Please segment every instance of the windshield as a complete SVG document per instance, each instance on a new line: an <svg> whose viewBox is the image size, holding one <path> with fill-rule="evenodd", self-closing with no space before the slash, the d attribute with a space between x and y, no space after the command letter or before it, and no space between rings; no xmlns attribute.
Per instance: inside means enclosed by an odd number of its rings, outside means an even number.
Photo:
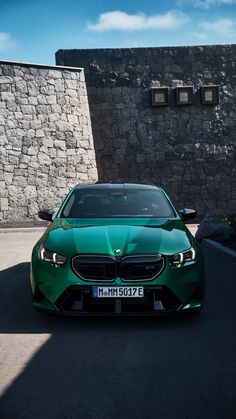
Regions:
<svg viewBox="0 0 236 419"><path fill-rule="evenodd" d="M60 216L60 218L103 218L126 217L146 217L169 218L175 217L174 212L168 201L160 189L129 189L125 190L109 189L83 189L75 189L62 209Z"/></svg>

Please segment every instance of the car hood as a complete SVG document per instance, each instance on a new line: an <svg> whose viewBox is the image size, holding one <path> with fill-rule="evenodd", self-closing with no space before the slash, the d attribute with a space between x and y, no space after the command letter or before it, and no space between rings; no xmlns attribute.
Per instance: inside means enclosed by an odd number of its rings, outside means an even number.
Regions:
<svg viewBox="0 0 236 419"><path fill-rule="evenodd" d="M119 255L149 253L173 254L187 249L191 247L193 238L181 220L151 219L139 219L134 219L72 219L68 220L62 219L55 219L42 238L44 245L47 249L67 256L71 256L77 253L88 254L101 254L118 255L117 249L121 249Z"/></svg>

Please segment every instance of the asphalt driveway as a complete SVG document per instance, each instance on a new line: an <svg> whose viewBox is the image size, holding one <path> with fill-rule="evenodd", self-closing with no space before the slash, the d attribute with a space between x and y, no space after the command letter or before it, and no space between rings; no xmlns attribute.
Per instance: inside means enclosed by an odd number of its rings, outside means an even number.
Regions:
<svg viewBox="0 0 236 419"><path fill-rule="evenodd" d="M39 231L28 237L24 231L9 245L9 237L2 240L1 254L2 268L0 276L0 387L2 395L0 402L0 419L144 419L148 418L173 419L219 419L236 419L236 336L235 332L236 314L236 261L231 257L206 248L207 297L204 310L200 316L146 319L72 318L60 318L40 315L32 311L30 301L28 253L32 244L40 234ZM16 263L11 264L9 252L17 252L17 244L22 241L24 236L26 252L25 260L16 253ZM4 266L4 251L7 259Z"/></svg>

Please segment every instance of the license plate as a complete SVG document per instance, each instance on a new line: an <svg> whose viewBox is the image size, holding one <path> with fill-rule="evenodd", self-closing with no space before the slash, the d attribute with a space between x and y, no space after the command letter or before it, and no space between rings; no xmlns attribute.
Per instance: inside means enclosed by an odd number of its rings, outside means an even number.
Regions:
<svg viewBox="0 0 236 419"><path fill-rule="evenodd" d="M138 287L102 287L94 286L92 290L92 294L94 298L140 298L144 297L144 288L140 286Z"/></svg>

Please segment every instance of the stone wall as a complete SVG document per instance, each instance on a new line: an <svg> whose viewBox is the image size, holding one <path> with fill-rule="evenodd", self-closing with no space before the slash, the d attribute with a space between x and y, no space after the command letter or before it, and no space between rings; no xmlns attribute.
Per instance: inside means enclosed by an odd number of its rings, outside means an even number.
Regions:
<svg viewBox="0 0 236 419"><path fill-rule="evenodd" d="M0 223L36 220L38 209L47 206L58 206L67 192L69 187L81 182L93 181L97 179L97 173L92 135L84 74L83 69L71 69L34 65L0 62Z"/></svg>
<svg viewBox="0 0 236 419"><path fill-rule="evenodd" d="M56 55L56 64L79 66L84 67L89 100L98 171L100 180L149 180L161 185L169 192L177 207L196 207L201 216L213 209L236 210L236 45L223 45L219 46L152 48L81 50L59 50ZM150 87L156 85L173 87L183 85L194 85L194 106L175 106L174 88L171 92L171 102L169 107L151 107L150 102ZM220 104L216 106L201 105L199 95L199 86L207 84L216 84L220 86Z"/></svg>

